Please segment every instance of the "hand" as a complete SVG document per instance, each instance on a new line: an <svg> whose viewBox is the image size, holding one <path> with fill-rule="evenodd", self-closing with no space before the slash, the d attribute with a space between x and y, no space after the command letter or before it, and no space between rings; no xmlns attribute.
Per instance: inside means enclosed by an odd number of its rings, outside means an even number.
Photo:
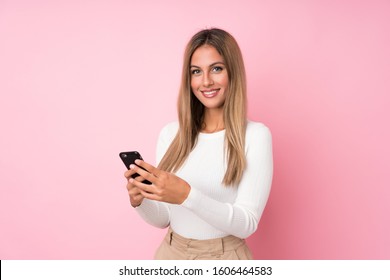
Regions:
<svg viewBox="0 0 390 280"><path fill-rule="evenodd" d="M141 160L136 160L136 165L130 165L130 170L131 170L137 173L142 177L152 183L152 185L145 184L136 179L130 178L129 182L137 188L142 196L152 200L161 201L173 204L181 204L187 198L191 188L188 183L180 178L173 174L159 169ZM142 166L145 170L141 169Z"/></svg>
<svg viewBox="0 0 390 280"><path fill-rule="evenodd" d="M129 181L131 179L137 181L142 181L145 179L141 177L143 176L139 176L134 179L131 176L136 173L134 170L129 170L124 173L124 175L128 182L126 188L127 186L128 193L130 198L130 202L132 206L132 207L136 207L142 204L144 197L141 193L139 189L133 184Z"/></svg>

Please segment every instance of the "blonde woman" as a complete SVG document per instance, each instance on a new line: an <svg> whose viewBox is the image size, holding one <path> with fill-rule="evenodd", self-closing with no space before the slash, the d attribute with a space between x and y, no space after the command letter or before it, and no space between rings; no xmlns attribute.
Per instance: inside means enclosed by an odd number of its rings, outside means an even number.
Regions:
<svg viewBox="0 0 390 280"><path fill-rule="evenodd" d="M252 259L252 254L244 240L255 232L268 198L271 186L273 170L272 147L270 130L263 124L247 120L246 109L246 82L244 65L240 49L235 39L224 30L214 28L200 31L191 38L185 50L181 85L178 100L178 122L170 123L161 130L157 146L157 156L158 168L139 160L124 174L128 181L127 187L131 204L145 221L156 227L163 228L169 227L167 234L155 255L155 259ZM137 172L140 176L134 179L130 176ZM145 179L151 182L151 186L141 182Z"/></svg>

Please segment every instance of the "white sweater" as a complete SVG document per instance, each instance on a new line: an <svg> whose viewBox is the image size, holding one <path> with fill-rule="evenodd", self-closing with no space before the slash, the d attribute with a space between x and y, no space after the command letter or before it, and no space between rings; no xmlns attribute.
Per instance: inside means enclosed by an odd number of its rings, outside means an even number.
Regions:
<svg viewBox="0 0 390 280"><path fill-rule="evenodd" d="M143 203L136 208L141 217L148 223L157 227L163 228L170 225L175 232L187 238L203 240L233 235L242 238L246 238L256 231L260 219L268 198L271 186L273 171L272 142L271 133L265 125L249 121L247 126L246 135L245 152L247 161L247 165L242 178L238 186L226 187L222 183L226 168L224 142L225 130L210 134L200 133L195 147L184 164L176 174L192 187L186 200L180 205L176 205L144 199ZM179 123L175 122L169 124L162 129L157 143L157 163L161 160L171 142L177 133Z"/></svg>

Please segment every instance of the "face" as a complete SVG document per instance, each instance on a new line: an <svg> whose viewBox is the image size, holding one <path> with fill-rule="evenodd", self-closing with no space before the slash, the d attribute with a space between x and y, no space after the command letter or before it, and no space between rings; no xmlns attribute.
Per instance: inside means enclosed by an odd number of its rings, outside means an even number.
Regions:
<svg viewBox="0 0 390 280"><path fill-rule="evenodd" d="M226 97L226 93L228 89L228 84L229 82L227 70L222 57L215 48L209 45L204 45L195 50L192 56L190 64L191 82L191 87L192 91L198 99L205 107L206 109L220 109L223 107Z"/></svg>

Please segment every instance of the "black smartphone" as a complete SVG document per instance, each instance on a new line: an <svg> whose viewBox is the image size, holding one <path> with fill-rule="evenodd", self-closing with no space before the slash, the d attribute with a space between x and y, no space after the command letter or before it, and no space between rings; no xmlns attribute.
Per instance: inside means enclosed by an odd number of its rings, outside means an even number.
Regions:
<svg viewBox="0 0 390 280"><path fill-rule="evenodd" d="M127 169L130 169L130 165L133 164L135 164L135 160L138 159L143 160L143 159L139 152L135 151L131 151L129 152L120 152L119 156L125 165ZM135 178L139 176L137 173L132 175L132 178ZM148 184L152 184L152 183L146 180L144 180L143 183ZM141 168L145 170L145 169L141 167Z"/></svg>

